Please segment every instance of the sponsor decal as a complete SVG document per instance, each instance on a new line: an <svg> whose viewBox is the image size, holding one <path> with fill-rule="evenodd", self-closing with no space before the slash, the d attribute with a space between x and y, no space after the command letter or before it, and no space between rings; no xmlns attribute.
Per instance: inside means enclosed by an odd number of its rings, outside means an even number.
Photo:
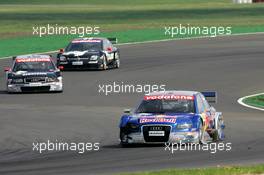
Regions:
<svg viewBox="0 0 264 175"><path fill-rule="evenodd" d="M72 43L99 43L102 41L100 40L73 40Z"/></svg>
<svg viewBox="0 0 264 175"><path fill-rule="evenodd" d="M29 73L24 73L23 76L36 76L41 75L46 76L47 74L48 73L38 72L27 72Z"/></svg>
<svg viewBox="0 0 264 175"><path fill-rule="evenodd" d="M50 58L20 58L16 59L17 64L18 63L23 62L50 62L51 61Z"/></svg>
<svg viewBox="0 0 264 175"><path fill-rule="evenodd" d="M176 95L154 95L150 96L146 96L145 95L144 100L163 100L161 99L170 100L194 100L194 96L177 95Z"/></svg>
<svg viewBox="0 0 264 175"><path fill-rule="evenodd" d="M160 137L165 136L165 132L163 131L149 131L149 136L152 136L150 137L155 136L156 136Z"/></svg>
<svg viewBox="0 0 264 175"><path fill-rule="evenodd" d="M138 122L143 123L176 123L176 118L140 118L140 121Z"/></svg>

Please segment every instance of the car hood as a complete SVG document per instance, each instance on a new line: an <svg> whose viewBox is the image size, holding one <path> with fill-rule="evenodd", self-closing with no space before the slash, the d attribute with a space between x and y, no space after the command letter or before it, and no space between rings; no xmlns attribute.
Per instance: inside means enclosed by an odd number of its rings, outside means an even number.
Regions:
<svg viewBox="0 0 264 175"><path fill-rule="evenodd" d="M9 76L16 77L24 78L27 77L56 77L60 76L60 72L53 71L51 72L33 72L21 71L17 71L19 72L14 72Z"/></svg>
<svg viewBox="0 0 264 175"><path fill-rule="evenodd" d="M77 57L86 56L97 55L101 55L101 51L91 50L93 51L73 51L65 52L61 55L68 57Z"/></svg>

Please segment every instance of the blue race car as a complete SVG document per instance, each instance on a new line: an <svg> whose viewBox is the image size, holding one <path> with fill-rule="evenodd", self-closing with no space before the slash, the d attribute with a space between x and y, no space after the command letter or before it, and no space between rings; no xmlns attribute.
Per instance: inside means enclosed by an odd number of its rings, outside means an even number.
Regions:
<svg viewBox="0 0 264 175"><path fill-rule="evenodd" d="M214 141L220 141L224 139L224 126L225 128L223 117L221 112L216 112L215 108L211 106L208 102L216 102L216 92L203 92L203 93L192 91L162 91L158 92L155 92L145 95L138 107L132 112L128 109L124 111L126 113L121 117L120 126L120 141L121 145L148 143L206 143Z"/></svg>

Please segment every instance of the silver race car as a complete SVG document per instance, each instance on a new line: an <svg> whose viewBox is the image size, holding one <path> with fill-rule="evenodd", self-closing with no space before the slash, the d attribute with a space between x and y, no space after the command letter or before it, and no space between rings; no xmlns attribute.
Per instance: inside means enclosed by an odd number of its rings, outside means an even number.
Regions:
<svg viewBox="0 0 264 175"><path fill-rule="evenodd" d="M40 92L46 91L63 92L63 86L61 71L57 68L52 59L49 55L24 55L13 58L13 64L11 68L5 68L7 83L6 85L8 93L25 92Z"/></svg>

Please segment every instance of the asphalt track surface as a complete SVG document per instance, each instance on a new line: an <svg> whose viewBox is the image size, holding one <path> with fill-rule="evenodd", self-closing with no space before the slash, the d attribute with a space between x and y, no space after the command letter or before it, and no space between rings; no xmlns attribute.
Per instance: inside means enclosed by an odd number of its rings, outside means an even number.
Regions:
<svg viewBox="0 0 264 175"><path fill-rule="evenodd" d="M219 165L264 163L264 117L263 112L246 108L236 103L237 99L242 96L263 91L264 83L263 79L264 69L264 35L252 35L248 36L239 36L201 39L174 41L120 46L122 58L122 66L119 70L97 71L72 71L63 73L65 89L62 94L20 94L10 95L5 93L5 74L1 72L0 84L0 174L25 174L30 175L43 174L102 174L170 168L183 168L215 166ZM139 84L165 84L167 89L199 90L216 90L219 96L218 102L215 106L217 110L223 112L227 126L226 131L227 138L225 142L232 142L232 151L223 151L212 154L208 151L178 151L173 154L164 150L164 146L142 146L127 148L120 148L118 138L118 127L119 119L124 108L135 106L143 94L131 94L127 93L106 95L98 93L98 85L110 84L114 81L118 83ZM47 139L74 142L100 142L100 150L80 154L73 152L46 152L41 154L32 151L32 142L41 141L45 142ZM11 59L0 60L1 68L10 65Z"/></svg>

